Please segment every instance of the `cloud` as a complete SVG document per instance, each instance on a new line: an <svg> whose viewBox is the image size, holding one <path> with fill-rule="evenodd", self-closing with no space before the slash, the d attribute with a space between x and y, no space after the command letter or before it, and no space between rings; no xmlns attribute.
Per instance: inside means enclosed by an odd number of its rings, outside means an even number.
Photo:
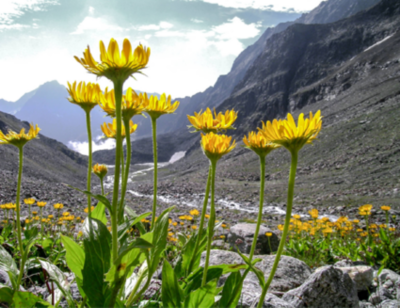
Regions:
<svg viewBox="0 0 400 308"><path fill-rule="evenodd" d="M165 29L169 29L173 27L173 24L169 23L170 22L161 21L158 25L156 24L152 24L140 26L135 29L139 31L143 31L156 30L154 31Z"/></svg>
<svg viewBox="0 0 400 308"><path fill-rule="evenodd" d="M318 6L323 0L309 0L305 1L293 0L251 0L253 1L245 0L200 0L208 3L216 4L220 6L230 8L247 9L249 8L261 10L267 10L287 12L293 11L298 12L306 12L311 10ZM194 1L192 0L184 0L187 1Z"/></svg>
<svg viewBox="0 0 400 308"><path fill-rule="evenodd" d="M92 143L92 148L93 152L100 150L105 150L114 149L115 147L115 140L113 139L104 139L96 144L93 140ZM88 142L81 142L69 141L68 143L68 147L73 150L83 155L88 155Z"/></svg>
<svg viewBox="0 0 400 308"><path fill-rule="evenodd" d="M7 0L5 1L3 0L0 7L0 24L12 24L14 21L14 19L20 17L25 14L26 11L46 11L46 6L51 5L59 5L58 0Z"/></svg>
<svg viewBox="0 0 400 308"><path fill-rule="evenodd" d="M260 23L254 23L246 24L243 20L238 17L235 17L220 25L214 26L209 30L195 30L183 31L164 29L166 30L157 31L155 34L156 37L162 37L166 38L169 37L184 38L190 41L196 40L197 41L202 41L205 47L215 46L222 56L226 56L230 55L237 56L244 48L243 44L240 41L240 39L246 39L255 37L259 34L261 25Z"/></svg>
<svg viewBox="0 0 400 308"><path fill-rule="evenodd" d="M124 29L110 22L104 18L100 17L96 17L88 16L84 18L84 19L77 27L75 31L69 34L82 34L87 31L123 31Z"/></svg>
<svg viewBox="0 0 400 308"><path fill-rule="evenodd" d="M190 20L195 23L202 23L205 21L197 19L193 18Z"/></svg>

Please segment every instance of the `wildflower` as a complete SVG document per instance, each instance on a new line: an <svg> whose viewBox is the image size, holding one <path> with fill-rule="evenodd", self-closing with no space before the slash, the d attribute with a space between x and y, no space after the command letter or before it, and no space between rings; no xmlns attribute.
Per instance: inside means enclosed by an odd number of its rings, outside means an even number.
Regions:
<svg viewBox="0 0 400 308"><path fill-rule="evenodd" d="M284 225L281 225L281 224L277 226L278 230L283 231L284 227Z"/></svg>
<svg viewBox="0 0 400 308"><path fill-rule="evenodd" d="M83 232L80 230L77 235L78 238L82 236L83 236Z"/></svg>
<svg viewBox="0 0 400 308"><path fill-rule="evenodd" d="M190 214L190 215L194 216L198 216L200 214L198 210L196 209L194 209L189 212Z"/></svg>
<svg viewBox="0 0 400 308"><path fill-rule="evenodd" d="M46 202L37 202L37 206L39 207L43 207L48 203Z"/></svg>
<svg viewBox="0 0 400 308"><path fill-rule="evenodd" d="M53 205L54 208L59 210L63 208L63 204L59 203Z"/></svg>
<svg viewBox="0 0 400 308"><path fill-rule="evenodd" d="M223 239L225 238L225 235L221 235L220 238Z"/></svg>
<svg viewBox="0 0 400 308"><path fill-rule="evenodd" d="M333 229L329 227L324 229L321 231L325 234L323 235L329 234L333 232Z"/></svg>
<svg viewBox="0 0 400 308"><path fill-rule="evenodd" d="M84 210L85 213L88 213L89 211L88 207L87 209L86 207ZM93 211L95 207L93 206L91 206L91 211Z"/></svg>
<svg viewBox="0 0 400 308"><path fill-rule="evenodd" d="M98 164L98 163L92 166L92 172L96 175L101 179L103 179L106 175L108 171L107 166L103 164Z"/></svg>
<svg viewBox="0 0 400 308"><path fill-rule="evenodd" d="M205 218L209 219L210 217L210 215L209 214L205 214Z"/></svg>
<svg viewBox="0 0 400 308"><path fill-rule="evenodd" d="M46 218L42 218L41 221L45 223L47 222L47 219Z"/></svg>
<svg viewBox="0 0 400 308"><path fill-rule="evenodd" d="M130 76L136 73L141 73L141 70L145 68L149 60L150 54L150 48L143 47L140 43L132 54L132 49L129 39L124 39L122 52L120 55L118 44L112 37L108 47L108 52L105 48L104 43L100 40L100 54L101 64L95 61L88 46L84 53L84 58L79 59L75 55L75 59L86 69L90 72L100 77L104 76L114 82L118 81L123 82Z"/></svg>
<svg viewBox="0 0 400 308"><path fill-rule="evenodd" d="M308 119L304 119L304 115L303 113L299 115L297 127L292 115L288 112L287 120L273 120L273 122L262 123L262 127L260 130L268 141L281 145L288 149L291 152L298 152L305 144L310 143L315 140L321 129L322 125L322 118L319 111L314 116L311 111Z"/></svg>
<svg viewBox="0 0 400 308"><path fill-rule="evenodd" d="M173 237L169 237L168 239L173 242L176 242L177 240L177 238ZM188 237L189 237L189 236L188 235Z"/></svg>
<svg viewBox="0 0 400 308"><path fill-rule="evenodd" d="M396 228L395 227L391 227L390 226L389 231L394 232L396 231Z"/></svg>
<svg viewBox="0 0 400 308"><path fill-rule="evenodd" d="M281 145L273 143L266 139L264 135L259 131L257 132L249 132L248 137L244 136L243 141L245 145L245 147L255 152L255 153L264 157L269 154L272 150L279 148Z"/></svg>
<svg viewBox="0 0 400 308"><path fill-rule="evenodd" d="M161 115L168 114L175 112L178 107L180 103L179 101L175 101L171 106L171 97L169 94L168 98L164 92L159 98L156 96L151 96L149 100L144 100L144 111L154 120L161 116Z"/></svg>
<svg viewBox="0 0 400 308"><path fill-rule="evenodd" d="M214 108L214 116L209 107L204 112L200 111L199 113L194 112L194 116L187 115L189 121L192 125L188 128L194 127L195 131L201 131L205 133L211 133L209 132L217 133L229 129L234 129L233 124L237 118L237 113L233 110L227 110L224 115L222 112L216 113Z"/></svg>
<svg viewBox="0 0 400 308"><path fill-rule="evenodd" d="M272 236L272 232L267 232L265 234L267 237L271 237Z"/></svg>
<svg viewBox="0 0 400 308"><path fill-rule="evenodd" d="M173 226L177 226L178 223L177 222L173 222L172 224Z"/></svg>
<svg viewBox="0 0 400 308"><path fill-rule="evenodd" d="M24 199L24 203L28 205L33 205L35 203L35 199L31 198L27 198L29 199Z"/></svg>
<svg viewBox="0 0 400 308"><path fill-rule="evenodd" d="M116 139L117 123L116 119L113 119L113 123L103 123L103 126L102 124L101 128L104 134L107 138L111 138ZM129 123L129 134L131 134L135 132L136 130L138 125L133 123L131 120ZM126 130L124 125L122 125L121 128L121 134L122 138L125 138L126 136Z"/></svg>
<svg viewBox="0 0 400 308"><path fill-rule="evenodd" d="M227 225L226 224L222 224L221 227L223 228L227 228Z"/></svg>
<svg viewBox="0 0 400 308"><path fill-rule="evenodd" d="M15 146L19 148L21 148L29 141L35 138L37 138L38 132L39 134L40 129L37 125L34 128L33 124L30 124L30 128L27 134L25 132L25 128L22 128L19 134L13 131L9 130L8 134L4 135L4 134L0 129L0 144L10 144Z"/></svg>
<svg viewBox="0 0 400 308"><path fill-rule="evenodd" d="M94 83L90 83L80 82L77 87L76 81L71 85L68 81L68 86L67 90L70 96L68 99L70 102L79 106L86 112L90 112L100 101L100 99L102 92L99 85Z"/></svg>
<svg viewBox="0 0 400 308"><path fill-rule="evenodd" d="M295 219L299 219L300 221L301 217L301 216L297 214L293 215L294 220Z"/></svg>
<svg viewBox="0 0 400 308"><path fill-rule="evenodd" d="M142 219L141 222L145 223L149 223L150 221L146 219Z"/></svg>
<svg viewBox="0 0 400 308"><path fill-rule="evenodd" d="M50 219L54 218L54 215L48 215L49 220Z"/></svg>
<svg viewBox="0 0 400 308"><path fill-rule="evenodd" d="M380 207L382 208L381 209L384 211L388 211L392 208L389 206L384 205Z"/></svg>
<svg viewBox="0 0 400 308"><path fill-rule="evenodd" d="M196 225L192 225L191 227L194 231L195 229L196 231L197 227Z"/></svg>
<svg viewBox="0 0 400 308"><path fill-rule="evenodd" d="M205 135L201 134L202 138L201 140L201 144L203 151L207 157L211 160L216 160L220 159L223 155L227 154L234 149L236 144L235 139L231 145L232 138L225 135L217 135L211 132Z"/></svg>
<svg viewBox="0 0 400 308"><path fill-rule="evenodd" d="M33 216L34 215L37 215L39 213L36 211L32 211Z"/></svg>
<svg viewBox="0 0 400 308"><path fill-rule="evenodd" d="M62 215L65 217L69 216L71 214L68 212L64 212Z"/></svg>
<svg viewBox="0 0 400 308"><path fill-rule="evenodd" d="M354 218L353 223L358 224L360 221L357 219L355 219Z"/></svg>
<svg viewBox="0 0 400 308"><path fill-rule="evenodd" d="M28 224L32 221L28 219L25 219L25 223Z"/></svg>
<svg viewBox="0 0 400 308"><path fill-rule="evenodd" d="M169 236L173 236L175 234L173 232L169 232L168 235Z"/></svg>
<svg viewBox="0 0 400 308"><path fill-rule="evenodd" d="M182 222L180 222L180 225L184 225L184 223Z"/></svg>
<svg viewBox="0 0 400 308"><path fill-rule="evenodd" d="M308 212L313 219L317 219L319 214L319 213L317 209L313 209Z"/></svg>

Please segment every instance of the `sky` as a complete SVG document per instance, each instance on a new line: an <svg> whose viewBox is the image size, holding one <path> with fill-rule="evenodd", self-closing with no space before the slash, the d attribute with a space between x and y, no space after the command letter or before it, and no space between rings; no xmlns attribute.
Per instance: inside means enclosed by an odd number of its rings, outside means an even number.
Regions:
<svg viewBox="0 0 400 308"><path fill-rule="evenodd" d="M202 91L215 83L218 77L229 72L236 57L248 46L254 43L266 29L279 23L296 19L303 13L315 8L322 0L125 0L0 0L0 98L10 101L16 101L24 94L35 89L45 82L56 80L62 84L75 81L98 82L103 88L111 84L105 79L90 74L72 57L76 55L81 57L84 50L89 46L95 59L99 60L99 41L103 40L106 46L111 38L115 38L121 47L124 38L128 38L134 47L140 43L151 48L151 55L148 67L144 72L147 76L139 76L127 82L125 88L129 86L136 90L169 94L175 98L189 96Z"/></svg>

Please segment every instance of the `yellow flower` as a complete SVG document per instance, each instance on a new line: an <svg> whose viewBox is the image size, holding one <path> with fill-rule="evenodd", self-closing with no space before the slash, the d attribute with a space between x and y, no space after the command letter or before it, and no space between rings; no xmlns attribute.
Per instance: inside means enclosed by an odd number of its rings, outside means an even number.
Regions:
<svg viewBox="0 0 400 308"><path fill-rule="evenodd" d="M319 211L317 209L313 209L308 212L313 219L317 219L319 215Z"/></svg>
<svg viewBox="0 0 400 308"><path fill-rule="evenodd" d="M326 228L321 231L325 234L329 234L333 232L333 229L329 227Z"/></svg>
<svg viewBox="0 0 400 308"><path fill-rule="evenodd" d="M128 120L132 118L133 116L142 114L144 110L144 106L149 99L148 98L146 93L141 93L138 95L132 88L128 88L125 95L123 95L122 100L121 108L122 114L122 118ZM108 115L112 117L116 117L116 110L115 95L114 90L108 91L108 88L106 88L105 93L101 97L99 105Z"/></svg>
<svg viewBox="0 0 400 308"><path fill-rule="evenodd" d="M229 129L234 129L233 124L237 118L237 113L233 110L227 110L224 115L222 112L216 113L214 108L214 116L209 107L204 112L200 111L199 113L194 112L194 116L187 115L188 119L192 125L188 128L194 127L195 131L201 131L205 133L211 132L216 133Z"/></svg>
<svg viewBox="0 0 400 308"><path fill-rule="evenodd" d="M54 218L54 215L48 215L49 220L50 219Z"/></svg>
<svg viewBox="0 0 400 308"><path fill-rule="evenodd" d="M360 207L359 206L359 211L371 211L373 207L371 204L368 204L364 205Z"/></svg>
<svg viewBox="0 0 400 308"><path fill-rule="evenodd" d="M197 226L194 225L190 227L193 229L194 230L198 229L197 228Z"/></svg>
<svg viewBox="0 0 400 308"><path fill-rule="evenodd" d="M318 110L314 117L311 111L308 119L304 119L304 115L303 113L299 115L297 127L292 115L288 112L287 119L283 120L278 120L274 119L272 123L268 120L266 124L263 121L262 128L258 128L269 142L272 142L283 146L290 151L299 151L305 144L310 143L315 140L321 129L322 125L322 118Z"/></svg>
<svg viewBox="0 0 400 308"><path fill-rule="evenodd" d="M200 214L198 210L196 209L194 209L189 212L192 216L198 216Z"/></svg>
<svg viewBox="0 0 400 308"><path fill-rule="evenodd" d="M177 109L179 105L179 101L175 101L171 106L171 96L166 97L166 95L164 92L159 99L157 96L151 96L149 100L144 100L144 110L151 118L156 119L162 115L164 114L168 114L173 113Z"/></svg>
<svg viewBox="0 0 400 308"><path fill-rule="evenodd" d="M5 134L0 130L0 144L10 144L20 148L24 146L27 142L35 138L37 138L38 132L39 134L40 129L37 124L35 128L33 125L34 124L30 124L30 128L27 134L26 135L25 130L26 129L22 128L19 134L13 131L9 130L7 135L3 135Z"/></svg>
<svg viewBox="0 0 400 308"><path fill-rule="evenodd" d="M227 228L227 225L226 224L222 224L221 227L223 228Z"/></svg>
<svg viewBox="0 0 400 308"><path fill-rule="evenodd" d="M112 138L116 139L116 135L117 125L116 119L113 119L113 123L102 123L104 124L100 127L107 138ZM134 122L130 121L130 126L129 130L130 134L134 133L136 130L138 125L132 123ZM121 134L122 138L125 138L126 134L125 127L122 123L121 128Z"/></svg>
<svg viewBox="0 0 400 308"><path fill-rule="evenodd" d="M70 215L70 213L69 212L65 212L61 215L65 217L66 217Z"/></svg>
<svg viewBox="0 0 400 308"><path fill-rule="evenodd" d="M267 237L271 237L272 236L272 232L267 232L265 234Z"/></svg>
<svg viewBox="0 0 400 308"><path fill-rule="evenodd" d="M30 223L30 220L29 219L25 219L25 223L28 224Z"/></svg>
<svg viewBox="0 0 400 308"><path fill-rule="evenodd" d="M395 227L391 227L390 226L389 231L394 232L396 231L396 228Z"/></svg>
<svg viewBox="0 0 400 308"><path fill-rule="evenodd" d="M169 240L173 242L176 242L177 240L177 238L173 237L168 237Z"/></svg>
<svg viewBox="0 0 400 308"><path fill-rule="evenodd" d="M63 208L63 204L59 203L55 204L52 206L56 209L62 209Z"/></svg>
<svg viewBox="0 0 400 308"><path fill-rule="evenodd" d="M297 219L301 219L301 216L297 214L296 214L292 216L294 217L292 218Z"/></svg>
<svg viewBox="0 0 400 308"><path fill-rule="evenodd" d="M223 239L225 238L225 235L221 235L220 238Z"/></svg>
<svg viewBox="0 0 400 308"><path fill-rule="evenodd" d="M102 164L101 165L97 163L92 168L92 172L96 175L101 179L103 179L106 175L108 171L106 165Z"/></svg>
<svg viewBox="0 0 400 308"><path fill-rule="evenodd" d="M24 203L28 205L33 205L35 203L35 199L31 198L27 198L29 199L24 199Z"/></svg>
<svg viewBox="0 0 400 308"><path fill-rule="evenodd" d="M86 213L88 213L88 208L85 208L84 211ZM93 211L95 207L93 206L91 206L91 211Z"/></svg>
<svg viewBox="0 0 400 308"><path fill-rule="evenodd" d="M47 219L46 218L42 218L42 220L41 221L45 223L47 222Z"/></svg>
<svg viewBox="0 0 400 308"><path fill-rule="evenodd" d="M145 219L142 219L141 222L144 223L149 223L149 220Z"/></svg>
<svg viewBox="0 0 400 308"><path fill-rule="evenodd" d="M177 222L173 222L172 224L173 226L177 226L178 223Z"/></svg>
<svg viewBox="0 0 400 308"><path fill-rule="evenodd" d="M37 206L39 207L43 207L48 203L46 202L39 202L41 201L37 202Z"/></svg>
<svg viewBox="0 0 400 308"><path fill-rule="evenodd" d="M182 222L180 222L180 225L184 225L184 223Z"/></svg>
<svg viewBox="0 0 400 308"><path fill-rule="evenodd" d="M204 152L207 157L211 160L217 160L234 149L236 145L235 139L231 145L232 138L225 135L218 135L211 132L205 135L201 134L202 139L201 140L201 145Z"/></svg>
<svg viewBox="0 0 400 308"><path fill-rule="evenodd" d="M357 219L355 219L354 218L353 223L358 224L360 221Z"/></svg>
<svg viewBox="0 0 400 308"><path fill-rule="evenodd" d="M276 227L281 231L283 231L284 227L284 225L281 225L281 224Z"/></svg>
<svg viewBox="0 0 400 308"><path fill-rule="evenodd" d="M380 207L382 208L381 209L384 211L388 211L392 208L389 206L384 205Z"/></svg>
<svg viewBox="0 0 400 308"><path fill-rule="evenodd" d="M79 231L77 235L78 238L82 236L83 236L83 232L81 231Z"/></svg>
<svg viewBox="0 0 400 308"><path fill-rule="evenodd" d="M264 136L260 131L256 132L253 131L248 134L248 137L244 136L243 141L245 145L245 147L253 151L257 154L263 156L264 156L268 155L271 151L280 147L281 147L281 145L273 143L267 140Z"/></svg>
<svg viewBox="0 0 400 308"><path fill-rule="evenodd" d="M34 215L37 215L39 213L36 211L32 211L33 216Z"/></svg>
<svg viewBox="0 0 400 308"><path fill-rule="evenodd" d="M100 98L102 94L102 92L99 85L94 83L90 83L80 82L77 87L76 81L71 85L68 81L68 88L67 90L70 96L68 99L70 102L75 104L79 106L88 113L100 102Z"/></svg>
<svg viewBox="0 0 400 308"><path fill-rule="evenodd" d="M121 54L117 43L112 37L107 50L105 48L104 43L100 40L100 55L101 63L96 62L93 57L88 46L84 53L84 58L79 59L75 55L75 59L86 69L90 72L98 76L103 76L115 82L118 81L123 82L130 76L140 71L145 68L149 60L150 54L150 48L143 47L142 45L137 46L133 54L131 45L128 39L124 39L122 52Z"/></svg>
<svg viewBox="0 0 400 308"><path fill-rule="evenodd" d="M210 217L210 215L209 214L205 214L205 218L209 219Z"/></svg>

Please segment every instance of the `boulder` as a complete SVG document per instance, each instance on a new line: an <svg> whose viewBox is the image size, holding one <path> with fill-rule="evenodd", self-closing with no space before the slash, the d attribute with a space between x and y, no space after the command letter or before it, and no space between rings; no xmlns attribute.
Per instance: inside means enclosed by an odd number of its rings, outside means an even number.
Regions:
<svg viewBox="0 0 400 308"><path fill-rule="evenodd" d="M271 283L269 290L271 292L277 291L280 292L285 292L301 285L312 273L311 269L303 262L294 258L286 256L282 256L280 261L274 278ZM253 302L258 300L262 292L259 281L255 274L251 272L246 276L243 285L241 300L245 308ZM209 265L232 264L245 264L239 254L231 251L217 250L211 250ZM255 255L254 259L258 258L263 259L255 265L264 273L265 280L267 280L275 258L275 256L267 255ZM200 266L204 266L206 253L204 251L201 258ZM229 275L225 275L220 278L219 285L221 286L225 281ZM264 307L273 307L275 306L265 306L266 302L264 300ZM284 307L292 307L287 303L288 306L281 306ZM269 303L272 305L272 298Z"/></svg>
<svg viewBox="0 0 400 308"><path fill-rule="evenodd" d="M299 287L289 291L284 295L282 299L297 308L308 307L341 308L359 308L359 303L356 286L348 274L341 271L331 266L329 266L313 274Z"/></svg>
<svg viewBox="0 0 400 308"><path fill-rule="evenodd" d="M341 266L347 263L338 263L334 264L334 268L340 269L343 273L347 273L350 277L356 284L357 291L363 291L368 290L369 287L372 286L373 279L373 275L374 271L372 267L360 265L356 266L352 266L348 263L349 266ZM325 269L330 266L322 266L324 267L317 268L314 272L318 272Z"/></svg>
<svg viewBox="0 0 400 308"><path fill-rule="evenodd" d="M371 294L368 301L374 305L378 305L381 304L385 301L390 300L396 300L400 301L400 276L393 271L388 269L383 269L379 275L377 271L374 272L374 278L376 282L376 287L377 285L376 291ZM399 305L400 307L400 302Z"/></svg>
<svg viewBox="0 0 400 308"><path fill-rule="evenodd" d="M256 228L256 224L244 223L240 223L235 225L230 228L230 232L227 237L227 240L231 247L236 251L236 247L243 253L250 253L251 248ZM259 234L257 239L256 250L255 254L268 254L272 251L276 251L279 245L280 240L276 234L276 232L262 225L260 227ZM271 232L272 236L268 238L264 233Z"/></svg>

